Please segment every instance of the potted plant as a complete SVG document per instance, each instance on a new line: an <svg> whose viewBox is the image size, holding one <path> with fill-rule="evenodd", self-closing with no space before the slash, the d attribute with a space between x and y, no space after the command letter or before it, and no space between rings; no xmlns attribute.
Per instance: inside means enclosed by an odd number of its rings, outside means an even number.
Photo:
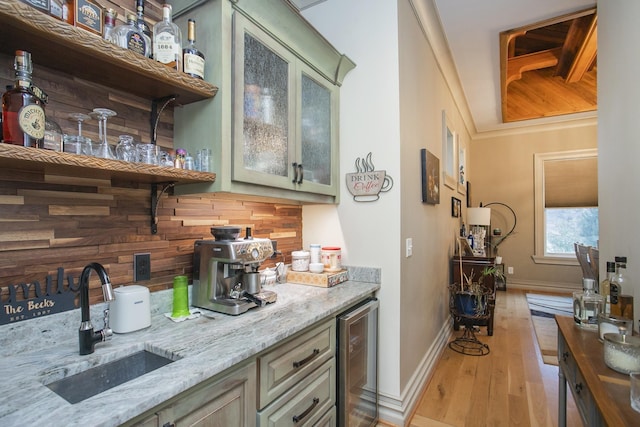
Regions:
<svg viewBox="0 0 640 427"><path fill-rule="evenodd" d="M469 276L463 273L461 283L451 285L450 289L453 307L459 315L472 316L482 316L487 314L489 296L493 292L482 284L486 276L495 274L491 269L494 267L486 267L481 273L477 281L474 281L474 275L473 270Z"/></svg>

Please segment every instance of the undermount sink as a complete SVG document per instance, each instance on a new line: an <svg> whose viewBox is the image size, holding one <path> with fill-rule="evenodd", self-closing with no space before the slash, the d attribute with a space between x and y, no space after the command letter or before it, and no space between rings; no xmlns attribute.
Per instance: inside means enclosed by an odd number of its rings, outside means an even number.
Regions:
<svg viewBox="0 0 640 427"><path fill-rule="evenodd" d="M122 358L92 368L46 385L50 389L70 403L74 404L155 370L173 362L173 360L148 351L144 350Z"/></svg>

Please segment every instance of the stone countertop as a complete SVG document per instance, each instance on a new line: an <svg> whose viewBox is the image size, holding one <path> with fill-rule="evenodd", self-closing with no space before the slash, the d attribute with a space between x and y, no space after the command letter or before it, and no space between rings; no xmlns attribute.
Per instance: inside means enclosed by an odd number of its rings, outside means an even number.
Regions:
<svg viewBox="0 0 640 427"><path fill-rule="evenodd" d="M331 288L325 288L285 283L267 287L277 293L277 301L262 308L253 309L237 317L203 310L208 315L176 323L165 317L164 312L170 310L171 290L152 293L152 319L150 328L126 334L114 334L112 340L97 344L94 354L83 356L78 355L77 329L80 323L80 309L0 327L2 362L0 366L1 387L0 426L36 425L43 422L69 426L117 426L149 410L182 392L251 357L329 316L334 316L380 288L378 276L377 283L354 281L350 280ZM104 363L118 359L144 349L177 360L156 370L75 404L71 404L44 385ZM92 321L96 329L102 329L101 312L103 304L92 305ZM60 320L66 332L51 331L60 327L56 320Z"/></svg>

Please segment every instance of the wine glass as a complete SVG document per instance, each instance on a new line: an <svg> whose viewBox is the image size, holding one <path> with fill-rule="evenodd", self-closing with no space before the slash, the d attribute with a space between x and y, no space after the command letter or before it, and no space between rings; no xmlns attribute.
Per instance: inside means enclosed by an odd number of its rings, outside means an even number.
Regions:
<svg viewBox="0 0 640 427"><path fill-rule="evenodd" d="M99 136L100 142L93 146L92 154L97 157L109 159L114 159L116 158L113 151L108 142L107 133L107 121L109 117L112 117L117 115L116 111L104 108L94 108L92 114L99 122Z"/></svg>
<svg viewBox="0 0 640 427"><path fill-rule="evenodd" d="M74 120L77 121L78 125L78 136L82 136L82 125L83 121L89 120L91 118L89 115L82 113L76 112L78 113L69 113L68 116L69 118Z"/></svg>
<svg viewBox="0 0 640 427"><path fill-rule="evenodd" d="M88 114L77 112L67 114L69 118L77 122L78 126L78 131L77 135L64 135L64 151L79 154L91 155L92 148L90 139L82 136L82 122L92 119Z"/></svg>

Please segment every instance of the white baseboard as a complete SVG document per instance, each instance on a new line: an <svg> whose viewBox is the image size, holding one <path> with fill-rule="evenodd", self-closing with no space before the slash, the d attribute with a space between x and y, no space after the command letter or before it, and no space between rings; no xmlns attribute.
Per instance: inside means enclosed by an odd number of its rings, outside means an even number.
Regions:
<svg viewBox="0 0 640 427"><path fill-rule="evenodd" d="M387 395L381 393L379 397L379 419L385 423L397 426L405 426L409 424L411 416L415 408L418 403L425 385L431 377L436 364L442 352L450 339L452 332L452 322L449 317L440 330L436 338L427 352L405 388L400 397Z"/></svg>

